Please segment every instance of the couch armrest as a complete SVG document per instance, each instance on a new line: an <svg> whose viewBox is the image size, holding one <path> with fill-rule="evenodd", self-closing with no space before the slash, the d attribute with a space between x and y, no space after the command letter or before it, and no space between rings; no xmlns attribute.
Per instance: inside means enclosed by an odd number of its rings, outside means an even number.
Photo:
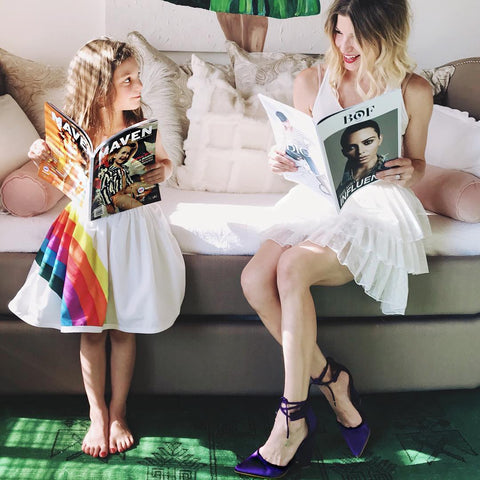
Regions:
<svg viewBox="0 0 480 480"><path fill-rule="evenodd" d="M463 111L468 111L470 115L479 120L480 118L480 57L471 57L450 62L444 65L453 65L455 68L455 72L450 80L444 101L446 106Z"/></svg>

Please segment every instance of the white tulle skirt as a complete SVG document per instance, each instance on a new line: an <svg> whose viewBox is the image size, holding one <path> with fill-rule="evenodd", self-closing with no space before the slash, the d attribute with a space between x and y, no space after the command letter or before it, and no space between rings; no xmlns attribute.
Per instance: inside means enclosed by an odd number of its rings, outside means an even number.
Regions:
<svg viewBox="0 0 480 480"><path fill-rule="evenodd" d="M264 232L263 239L271 239L283 246L299 244L308 241L324 247L328 247L335 252L340 263L348 267L356 283L363 287L366 293L381 303L382 312L389 315L405 313L408 296L408 274L420 274L428 272L428 268L423 239L431 233L428 218L420 202L411 190L383 181L378 181L357 191L351 195L338 214L328 200L302 185L295 186L275 207L278 218L278 224Z"/></svg>
<svg viewBox="0 0 480 480"><path fill-rule="evenodd" d="M9 304L10 310L27 323L35 326L59 329L63 332L99 332L110 329L115 329L130 333L157 333L170 327L178 316L185 292L185 268L182 254L159 205L155 203L112 215L95 221L86 220L83 212L72 204L68 205L53 223L31 268L24 285Z"/></svg>

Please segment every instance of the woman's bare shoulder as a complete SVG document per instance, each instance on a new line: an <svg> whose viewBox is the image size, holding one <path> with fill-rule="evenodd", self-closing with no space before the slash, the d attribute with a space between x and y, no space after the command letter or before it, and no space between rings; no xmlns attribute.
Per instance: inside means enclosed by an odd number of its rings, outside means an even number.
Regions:
<svg viewBox="0 0 480 480"><path fill-rule="evenodd" d="M433 102L433 91L431 86L429 82L424 78L416 73L412 73L405 87L404 92L405 99L408 100L417 101L423 99L427 100L432 99Z"/></svg>
<svg viewBox="0 0 480 480"><path fill-rule="evenodd" d="M309 68L303 70L297 75L294 82L299 84L303 87L312 88L317 90L323 76L325 68L324 64L317 64Z"/></svg>
<svg viewBox="0 0 480 480"><path fill-rule="evenodd" d="M425 132L431 117L433 106L433 91L429 82L422 77L413 73L403 93L405 106L409 117L409 130L413 127L419 131L423 130L419 126L425 127Z"/></svg>
<svg viewBox="0 0 480 480"><path fill-rule="evenodd" d="M317 94L321 81L323 77L324 67L321 63L320 65L315 65L302 71L296 76L294 84L294 104L296 108L311 114L311 110Z"/></svg>

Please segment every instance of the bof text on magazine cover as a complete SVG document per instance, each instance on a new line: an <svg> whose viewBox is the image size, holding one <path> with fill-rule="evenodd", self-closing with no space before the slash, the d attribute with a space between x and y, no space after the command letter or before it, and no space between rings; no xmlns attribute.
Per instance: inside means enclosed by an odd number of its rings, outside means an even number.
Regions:
<svg viewBox="0 0 480 480"><path fill-rule="evenodd" d="M145 166L155 162L155 145L158 123L155 119L142 121L123 130L107 139L94 150L91 139L79 125L53 105L47 102L45 106L45 121L46 141L51 151L51 157L46 161L42 161L39 166L39 176L54 185L72 199L88 209L90 219L94 220L129 209L161 200L158 184L149 184L142 181L141 176L146 170Z"/></svg>

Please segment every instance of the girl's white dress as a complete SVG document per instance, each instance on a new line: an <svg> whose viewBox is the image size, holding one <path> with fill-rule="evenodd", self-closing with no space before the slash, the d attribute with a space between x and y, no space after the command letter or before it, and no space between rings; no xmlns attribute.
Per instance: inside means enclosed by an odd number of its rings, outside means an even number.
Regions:
<svg viewBox="0 0 480 480"><path fill-rule="evenodd" d="M10 310L27 323L40 327L56 328L64 332L100 332L107 329L115 329L131 333L157 333L170 327L178 316L185 291L185 269L182 254L158 202L118 213L93 221L86 219L85 210L70 203L53 223L32 266L25 283L9 305Z"/></svg>
<svg viewBox="0 0 480 480"><path fill-rule="evenodd" d="M307 241L331 248L336 254L341 264L346 265L353 275L355 282L363 287L366 293L381 303L383 314L404 314L408 297L408 274L428 273L428 269L423 239L431 233L428 218L420 202L410 189L379 180L355 191L348 199L338 215L329 200L303 185L296 185L276 206L278 218L283 220L263 233L264 239L270 239L282 245L295 245ZM316 121L342 109L329 84L328 69L324 75L313 108L312 117ZM408 123L408 115L402 103L402 127L404 133Z"/></svg>

